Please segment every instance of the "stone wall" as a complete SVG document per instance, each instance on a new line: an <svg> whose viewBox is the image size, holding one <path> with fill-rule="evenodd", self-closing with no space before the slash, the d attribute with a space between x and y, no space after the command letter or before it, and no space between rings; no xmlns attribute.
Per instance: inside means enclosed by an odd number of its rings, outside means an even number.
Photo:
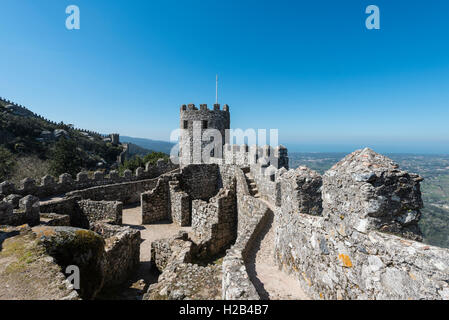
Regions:
<svg viewBox="0 0 449 320"><path fill-rule="evenodd" d="M252 246L255 239L266 223L269 216L269 209L266 204L260 200L250 196L243 170L236 170L237 190L238 222L238 230L236 242L227 252L222 265L223 274L222 283L222 298L226 300L259 300L260 298L256 290L247 273L246 266L248 253Z"/></svg>
<svg viewBox="0 0 449 320"><path fill-rule="evenodd" d="M158 179L156 186L151 190L141 194L141 204L142 220L142 224L149 224L163 220L171 220L171 213L169 183L173 178L170 176L165 176Z"/></svg>
<svg viewBox="0 0 449 320"><path fill-rule="evenodd" d="M83 199L88 199L96 201L120 201L124 203L124 204L137 203L140 201L140 194L146 191L151 190L156 186L158 179L157 177L156 179L144 180L133 182L122 183L109 185L90 188L84 190L74 191L67 194L69 196L75 196L79 197Z"/></svg>
<svg viewBox="0 0 449 320"><path fill-rule="evenodd" d="M260 196L264 199L275 205L281 205L281 186L280 182L277 178L281 172L285 172L286 169L277 169L273 166L266 166L260 163L250 166L251 171L251 175L256 183Z"/></svg>
<svg viewBox="0 0 449 320"><path fill-rule="evenodd" d="M105 244L104 281L103 290L122 284L135 271L139 264L140 260L140 248L141 240L140 231L127 227L117 226L102 222L96 222L91 225L90 229L101 235L105 240Z"/></svg>
<svg viewBox="0 0 449 320"><path fill-rule="evenodd" d="M170 238L156 240L151 243L151 261L154 266L162 273L168 264L179 263L185 263L192 262L194 256L196 252L196 248L193 242L189 240L187 232L180 231L178 234Z"/></svg>
<svg viewBox="0 0 449 320"><path fill-rule="evenodd" d="M192 229L200 241L201 252L200 255L206 257L212 257L231 245L236 240L236 231L237 213L235 193L235 189L220 189L217 195L208 202L201 200L194 200L192 203Z"/></svg>
<svg viewBox="0 0 449 320"><path fill-rule="evenodd" d="M192 263L197 249L196 245L188 238L188 233L181 232L177 235L168 239L164 239L152 242L151 260L161 273L157 283L150 285L148 291L144 296L143 300L201 300L220 299L221 295L221 267L217 265L212 265L202 266Z"/></svg>
<svg viewBox="0 0 449 320"><path fill-rule="evenodd" d="M47 214L55 213L53 214L68 215L70 218L70 226L75 227L87 229L89 228L89 222L87 218L83 213L78 204L81 199L80 197L66 197L64 198L45 202L40 204L40 212Z"/></svg>
<svg viewBox="0 0 449 320"><path fill-rule="evenodd" d="M40 216L40 224L48 226L70 226L70 216L68 215L64 215L53 213L41 213Z"/></svg>
<svg viewBox="0 0 449 320"><path fill-rule="evenodd" d="M295 170L290 170L282 173L279 179L281 187L281 206L285 212L293 214L297 212L318 215L322 215L322 200L321 196L322 178L317 172L305 167L300 167Z"/></svg>
<svg viewBox="0 0 449 320"><path fill-rule="evenodd" d="M176 170L179 167L168 161L161 160L155 165L146 164L146 168L138 168L134 174L127 169L121 177L117 171L112 171L106 175L100 171L95 172L91 178L87 172L81 172L74 178L69 174L63 174L57 179L48 175L43 177L39 183L29 177L21 181L21 185L17 186L7 181L0 183L0 194L4 197L11 194L18 194L23 196L28 195L34 195L40 198L43 198L66 193L75 190L81 190L94 187L135 181L152 179L157 177L162 174Z"/></svg>
<svg viewBox="0 0 449 320"><path fill-rule="evenodd" d="M181 178L180 178L182 190L189 194L192 199L198 199L207 200L212 197L217 193L218 189L218 184L217 186L219 168L217 164L201 165L193 164L184 167L181 171Z"/></svg>
<svg viewBox="0 0 449 320"><path fill-rule="evenodd" d="M29 224L30 226L34 226L39 224L40 220L39 199L30 195L25 197L6 197L4 200L0 201L0 225L5 225L16 226L24 224Z"/></svg>
<svg viewBox="0 0 449 320"><path fill-rule="evenodd" d="M179 181L169 181L170 196L171 210L171 215L173 222L181 226L191 226L191 204L189 195L180 189Z"/></svg>
<svg viewBox="0 0 449 320"><path fill-rule="evenodd" d="M218 189L225 188L230 188L235 186L235 184L236 170L240 170L239 168L233 165L219 165L218 172L218 178L217 185Z"/></svg>
<svg viewBox="0 0 449 320"><path fill-rule="evenodd" d="M82 200L78 201L78 205L84 215L88 219L90 223L100 221L109 221L114 224L121 225L122 223L122 217L123 205L121 202L113 201L100 201Z"/></svg>
<svg viewBox="0 0 449 320"><path fill-rule="evenodd" d="M79 197L66 197L66 198L45 202L40 205L40 211L45 214L53 214L68 215L70 218L70 226L88 229L90 224L90 223L100 221L109 221L112 223L120 225L122 222L122 214L123 206L121 202L109 201L101 201L83 200Z"/></svg>
<svg viewBox="0 0 449 320"><path fill-rule="evenodd" d="M419 188L420 177L401 171L391 160L365 148L347 156L324 175L322 192L323 204L323 216L313 216L314 211L300 210L300 202L276 208L275 217L276 232L275 239L276 261L284 271L293 273L299 280L310 297L317 299L449 299L449 250L426 245L406 238L419 239L419 231L415 227L422 204ZM310 192L308 188L299 187L295 192L300 193ZM301 195L283 196L283 200L294 199ZM292 210L292 206L298 206L298 211ZM311 181L314 175L309 172ZM294 177L292 183L299 181Z"/></svg>
<svg viewBox="0 0 449 320"><path fill-rule="evenodd" d="M449 250L426 245L421 243L374 231L364 234L352 229L343 231L333 224L326 223L325 218L303 214L289 215L279 211L275 216L277 225L275 250L277 262L285 272L292 272L299 280L303 288L311 298L320 299L449 299L449 287L447 281L449 273Z"/></svg>

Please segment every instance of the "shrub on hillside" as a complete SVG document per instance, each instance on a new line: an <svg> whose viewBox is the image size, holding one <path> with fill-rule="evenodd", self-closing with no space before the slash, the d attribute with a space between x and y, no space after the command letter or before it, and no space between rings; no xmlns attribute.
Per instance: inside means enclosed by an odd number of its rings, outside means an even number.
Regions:
<svg viewBox="0 0 449 320"><path fill-rule="evenodd" d="M77 145L74 141L64 138L60 138L55 144L50 156L50 171L54 176L58 176L64 173L68 173L75 177L77 173L81 170L83 166L83 162L81 154L77 147Z"/></svg>
<svg viewBox="0 0 449 320"><path fill-rule="evenodd" d="M16 164L14 156L10 151L2 146L0 146L0 181L6 180L13 172L14 169Z"/></svg>
<svg viewBox="0 0 449 320"><path fill-rule="evenodd" d="M25 156L17 157L16 161L16 165L13 174L8 177L8 180L13 183L17 186L19 186L21 181L26 178L31 178L35 180L39 185L41 178L50 173L49 162L34 155L30 156Z"/></svg>

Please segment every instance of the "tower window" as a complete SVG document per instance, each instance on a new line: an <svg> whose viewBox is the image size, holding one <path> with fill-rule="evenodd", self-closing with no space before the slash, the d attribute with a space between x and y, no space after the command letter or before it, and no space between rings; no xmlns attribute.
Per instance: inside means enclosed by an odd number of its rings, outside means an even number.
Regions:
<svg viewBox="0 0 449 320"><path fill-rule="evenodd" d="M183 129L188 129L188 122L189 121L185 120L183 122Z"/></svg>
<svg viewBox="0 0 449 320"><path fill-rule="evenodd" d="M204 129L208 129L208 121L207 120L203 120L202 123L202 128Z"/></svg>

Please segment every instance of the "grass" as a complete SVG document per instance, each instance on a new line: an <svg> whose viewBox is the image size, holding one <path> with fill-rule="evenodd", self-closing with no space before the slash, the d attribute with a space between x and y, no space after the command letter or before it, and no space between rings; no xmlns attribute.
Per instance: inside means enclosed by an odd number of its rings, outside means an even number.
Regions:
<svg viewBox="0 0 449 320"><path fill-rule="evenodd" d="M8 265L5 270L6 274L20 273L26 270L27 266L35 262L45 254L45 249L37 244L30 236L17 236L12 238L5 240L2 245L2 250L0 253L0 258L12 258L13 262Z"/></svg>

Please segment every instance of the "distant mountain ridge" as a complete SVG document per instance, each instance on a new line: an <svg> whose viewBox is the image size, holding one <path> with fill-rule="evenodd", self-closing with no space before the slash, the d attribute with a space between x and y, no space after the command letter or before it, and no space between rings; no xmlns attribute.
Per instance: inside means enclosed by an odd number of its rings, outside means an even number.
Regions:
<svg viewBox="0 0 449 320"><path fill-rule="evenodd" d="M148 139L144 138L138 138L126 136L120 136L120 141L123 143L131 143L136 145L142 148L158 152L163 152L169 155L171 150L175 144L173 143L164 141Z"/></svg>

